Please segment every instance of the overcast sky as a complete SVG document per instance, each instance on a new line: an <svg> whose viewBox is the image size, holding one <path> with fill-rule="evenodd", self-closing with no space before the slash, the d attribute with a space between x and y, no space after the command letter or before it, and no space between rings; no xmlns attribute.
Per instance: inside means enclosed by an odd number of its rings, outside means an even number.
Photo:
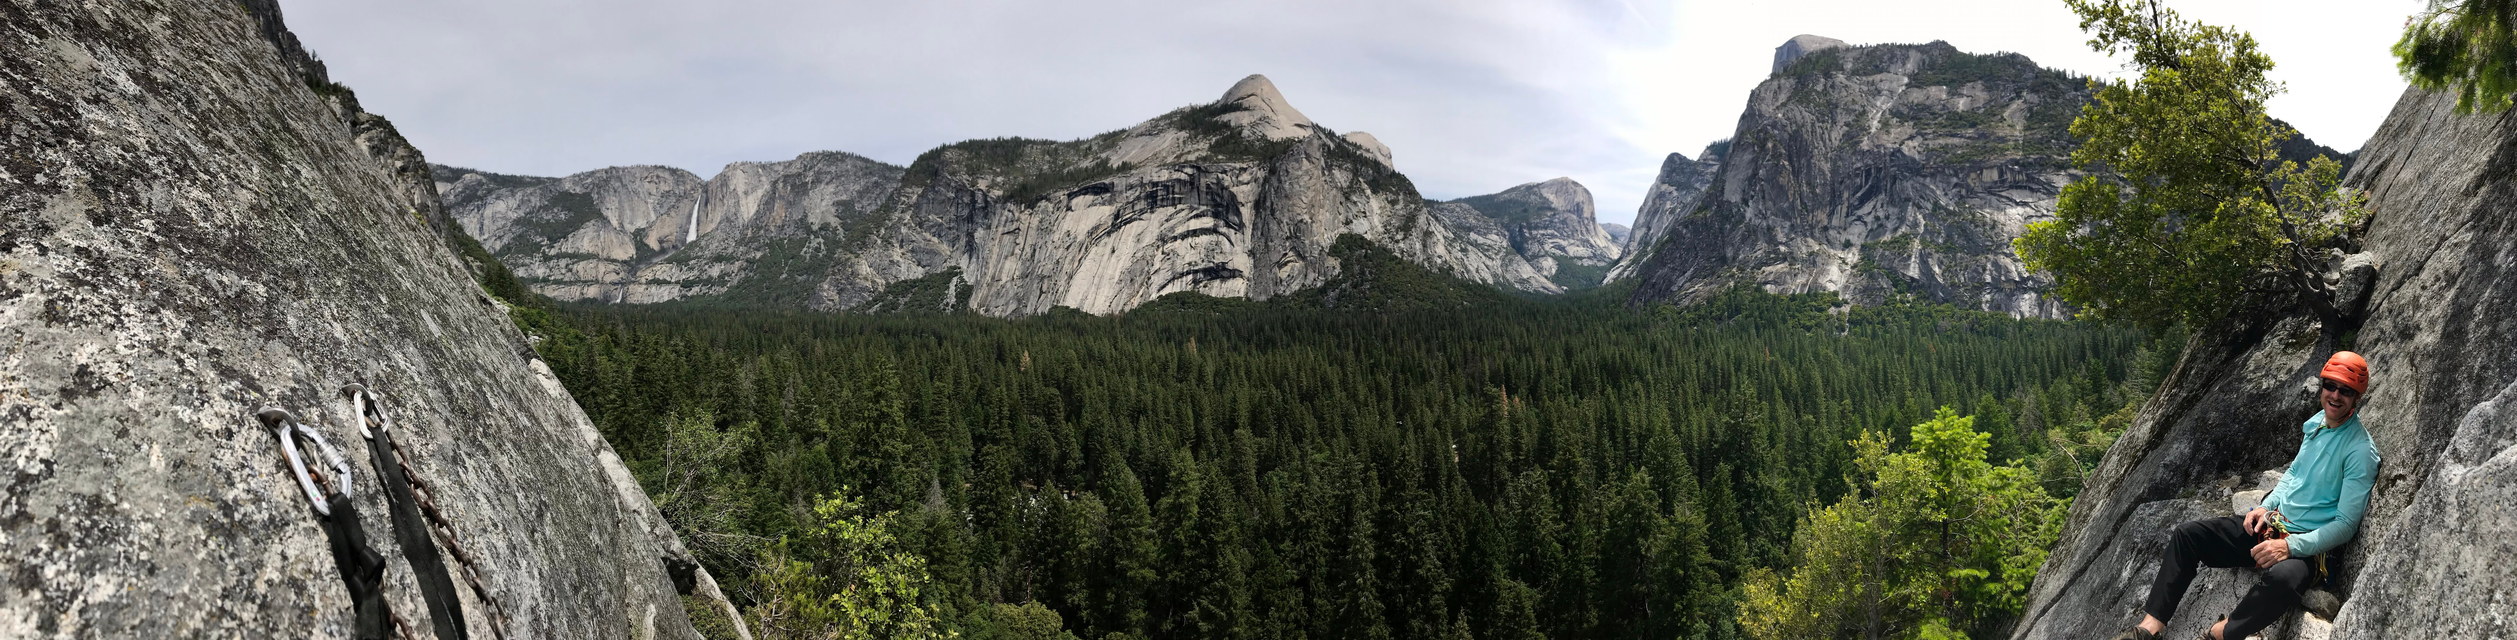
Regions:
<svg viewBox="0 0 2517 640"><path fill-rule="evenodd" d="M2111 77L2121 65L2087 49L2075 17L2057 0L1568 1L1504 0L1232 0L1179 2L996 0L675 0L282 0L289 26L371 110L390 118L432 161L506 173L557 176L614 165L663 164L711 177L727 162L785 160L805 151L842 150L901 165L940 143L994 136L1072 139L1126 127L1177 107L1211 101L1245 74L1267 74L1295 107L1334 131L1369 131L1393 149L1398 165L1428 197L1449 200L1559 176L1571 176L1593 190L1604 222L1628 222L1666 153L1697 154L1707 143L1730 136L1749 91L1768 74L1774 47L1798 33L1818 34L1858 44L1942 40L1971 52L2016 51L2049 66ZM2404 89L2387 49L2420 0L2170 0L2188 16L2252 31L2279 65L2273 76L2290 88L2270 109L2322 144L2350 152L2363 144Z"/></svg>

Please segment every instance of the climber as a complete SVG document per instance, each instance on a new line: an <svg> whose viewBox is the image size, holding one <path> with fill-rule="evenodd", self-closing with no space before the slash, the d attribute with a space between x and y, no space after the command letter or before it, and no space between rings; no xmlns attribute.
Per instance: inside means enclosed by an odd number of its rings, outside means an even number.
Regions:
<svg viewBox="0 0 2517 640"><path fill-rule="evenodd" d="M262 409L255 416L279 438L283 454L298 485L306 494L330 543L330 550L352 599L354 615L353 637L363 640L387 638L388 625L394 622L380 590L386 561L367 543L352 497L352 480L349 463L318 431L297 421L292 413L275 407ZM299 436L311 441L331 462L333 475L308 469L297 444Z"/></svg>
<svg viewBox="0 0 2517 640"><path fill-rule="evenodd" d="M2367 507L2379 460L2373 441L2356 415L2368 386L2368 363L2358 354L2345 351L2332 354L2319 373L2318 412L2304 423L2304 438L2296 458L2262 504L2245 514L2185 522L2173 528L2158 573L2144 605L2145 617L2138 625L2116 636L2116 640L2149 640L2162 633L2195 576L2197 563L2218 568L2252 566L2263 570L2260 579L2231 612L2202 635L2205 640L2247 638L2298 606L2304 592L2324 579L2323 555L2353 538Z"/></svg>

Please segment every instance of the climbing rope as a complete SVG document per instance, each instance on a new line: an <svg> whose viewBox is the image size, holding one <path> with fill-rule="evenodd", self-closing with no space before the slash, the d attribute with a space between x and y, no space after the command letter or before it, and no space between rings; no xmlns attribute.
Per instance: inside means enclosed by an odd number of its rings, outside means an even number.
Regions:
<svg viewBox="0 0 2517 640"><path fill-rule="evenodd" d="M460 568L469 587L485 609L484 614L491 624L490 636L503 640L508 619L498 598L490 591L477 559L462 545L454 527L435 500L432 486L417 473L406 451L391 436L392 422L382 411L372 394L362 385L352 384L344 387L343 392L350 398L361 434L384 445L381 449L389 450L393 462L411 491L413 504L417 506L429 529Z"/></svg>

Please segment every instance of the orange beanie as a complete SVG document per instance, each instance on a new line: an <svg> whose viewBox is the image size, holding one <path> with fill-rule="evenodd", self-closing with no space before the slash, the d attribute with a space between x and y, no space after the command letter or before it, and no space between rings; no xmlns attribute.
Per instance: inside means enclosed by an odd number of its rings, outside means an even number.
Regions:
<svg viewBox="0 0 2517 640"><path fill-rule="evenodd" d="M2368 364L2361 355L2348 351L2340 351L2333 354L2324 365L2320 373L2320 378L2333 381L2351 388L2356 392L2363 393L2367 392L2368 374Z"/></svg>

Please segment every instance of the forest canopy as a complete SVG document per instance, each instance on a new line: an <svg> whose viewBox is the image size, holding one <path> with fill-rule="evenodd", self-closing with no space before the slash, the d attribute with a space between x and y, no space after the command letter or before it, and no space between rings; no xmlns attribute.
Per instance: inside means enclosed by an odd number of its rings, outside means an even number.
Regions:
<svg viewBox="0 0 2517 640"><path fill-rule="evenodd" d="M1776 296L1743 289L1686 309L1626 310L1611 292L1572 299L1385 312L1175 301L1114 318L1062 312L1018 321L962 315L875 316L636 307L521 310L543 354L679 531L767 637L1175 638L1740 638L1744 583L1795 566L1795 535L1817 508L1875 494L1866 459L1908 449L1917 424L1963 424L1979 465L2008 465L2018 485L2065 499L2167 361L2130 330L1921 306L1846 308L1831 295ZM1923 601L1939 624L2000 623L2000 586L1976 584L1990 610Z"/></svg>

